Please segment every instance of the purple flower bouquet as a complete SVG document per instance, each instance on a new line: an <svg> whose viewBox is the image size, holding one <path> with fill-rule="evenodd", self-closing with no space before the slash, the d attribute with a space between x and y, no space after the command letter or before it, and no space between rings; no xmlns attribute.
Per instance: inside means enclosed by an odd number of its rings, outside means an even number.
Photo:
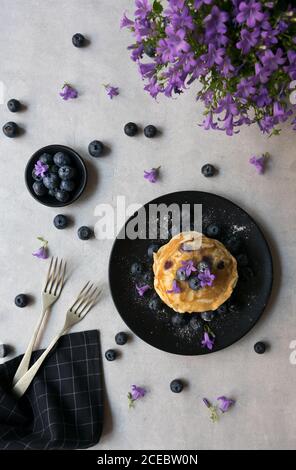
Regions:
<svg viewBox="0 0 296 470"><path fill-rule="evenodd" d="M120 26L129 28L135 38L135 42L129 46L132 60L138 63L139 72L145 81L145 88L155 99L159 93L171 98L185 91L196 79L200 83L197 99L203 101L205 108L204 119L201 125L206 129L224 130L229 135L239 132L240 125L257 123L263 133L276 134L280 131L279 125L288 120L296 131L295 105L289 101L296 74L296 9L294 1L263 0L135 0L136 8L133 21L124 14Z"/></svg>

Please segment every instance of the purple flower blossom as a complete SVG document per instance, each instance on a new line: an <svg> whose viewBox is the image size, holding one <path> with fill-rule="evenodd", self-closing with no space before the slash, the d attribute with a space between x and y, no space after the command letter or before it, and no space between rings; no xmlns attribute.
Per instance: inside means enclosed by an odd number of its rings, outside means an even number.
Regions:
<svg viewBox="0 0 296 470"><path fill-rule="evenodd" d="M283 65L286 61L286 57L283 57L283 52L281 48L278 48L275 54L270 50L270 49L264 52L261 57L261 61L264 67L271 72L276 70L277 69L279 65Z"/></svg>
<svg viewBox="0 0 296 470"><path fill-rule="evenodd" d="M46 240L42 237L37 237L37 238L42 244L42 246L34 252L33 251L32 255L40 259L47 259L48 257L48 241Z"/></svg>
<svg viewBox="0 0 296 470"><path fill-rule="evenodd" d="M132 27L134 25L134 21L130 20L126 15L126 13L124 13L122 19L121 17L120 26L121 29L127 27Z"/></svg>
<svg viewBox="0 0 296 470"><path fill-rule="evenodd" d="M256 88L254 84L254 80L252 79L247 79L243 78L239 83L237 87L237 92L238 96L239 96L246 99L251 95L255 94L256 90Z"/></svg>
<svg viewBox="0 0 296 470"><path fill-rule="evenodd" d="M160 167L156 168L153 168L149 171L144 170L144 178L148 180L149 182L154 183L156 182L159 176L159 171Z"/></svg>
<svg viewBox="0 0 296 470"><path fill-rule="evenodd" d="M261 10L262 7L260 2L258 2L255 0L248 0L246 1L241 1L239 4L239 12L236 18L238 22L238 23L242 23L246 22L248 27L253 28L255 26L257 22L261 22L264 18L264 15Z"/></svg>
<svg viewBox="0 0 296 470"><path fill-rule="evenodd" d="M259 157L253 156L249 159L249 163L253 165L254 165L255 168L258 174L262 174L264 173L266 161L269 155L267 154L263 154L263 155Z"/></svg>
<svg viewBox="0 0 296 470"><path fill-rule="evenodd" d="M36 176L40 176L43 177L48 170L49 169L48 165L43 163L42 161L38 160L35 165L34 167L34 171Z"/></svg>
<svg viewBox="0 0 296 470"><path fill-rule="evenodd" d="M201 6L205 4L206 5L210 5L212 2L212 0L194 0L194 8L199 9Z"/></svg>
<svg viewBox="0 0 296 470"><path fill-rule="evenodd" d="M252 47L256 46L258 42L259 33L259 29L254 30L250 31L245 28L241 30L241 37L240 41L236 43L236 47L241 50L243 54L248 54Z"/></svg>
<svg viewBox="0 0 296 470"><path fill-rule="evenodd" d="M70 85L66 83L65 83L62 88L62 90L59 94L62 98L64 100L75 99L78 97L78 93L77 90Z"/></svg>
<svg viewBox="0 0 296 470"><path fill-rule="evenodd" d="M146 394L147 393L145 389L141 387L135 386L137 385L132 385L131 387L131 391L127 394L129 408L130 408L134 406L134 402L138 400L139 399L143 398Z"/></svg>
<svg viewBox="0 0 296 470"><path fill-rule="evenodd" d="M214 338L211 339L208 332L205 331L204 333L202 343L201 341L202 347L206 347L207 349L212 350L214 345Z"/></svg>
<svg viewBox="0 0 296 470"><path fill-rule="evenodd" d="M220 396L222 397L218 397L217 400L220 401L219 406L219 410L223 413L227 412L231 406L233 406L235 403L235 401L224 396Z"/></svg>
<svg viewBox="0 0 296 470"><path fill-rule="evenodd" d="M192 272L196 272L197 270L197 269L194 265L194 261L192 260L187 260L185 261L181 261L182 266L185 271L186 277L188 277L190 276Z"/></svg>
<svg viewBox="0 0 296 470"><path fill-rule="evenodd" d="M137 8L135 12L135 16L143 20L144 19L146 19L148 14L151 12L152 8L151 3L150 5L149 0L135 0L135 3Z"/></svg>
<svg viewBox="0 0 296 470"><path fill-rule="evenodd" d="M139 296L142 297L143 297L146 292L150 289L152 288L150 286L146 284L147 285L138 286L140 285L136 284L136 290Z"/></svg>
<svg viewBox="0 0 296 470"><path fill-rule="evenodd" d="M209 269L204 270L206 271L201 272L198 274L198 278L201 282L201 287L203 288L207 286L212 286L216 276L213 273L212 275Z"/></svg>
<svg viewBox="0 0 296 470"><path fill-rule="evenodd" d="M170 294L175 293L181 293L181 289L177 281L175 280L174 280L172 285L172 289L165 291Z"/></svg>
<svg viewBox="0 0 296 470"><path fill-rule="evenodd" d="M218 34L223 36L227 30L227 26L224 24L229 20L229 15L225 12L221 10L215 5L214 5L211 10L210 14L206 16L203 22L206 31L205 34L206 39L208 40Z"/></svg>
<svg viewBox="0 0 296 470"><path fill-rule="evenodd" d="M110 86L112 85L108 84L103 86L105 87L108 97L109 95L110 99L114 99L112 98L119 95L119 91L118 87Z"/></svg>
<svg viewBox="0 0 296 470"><path fill-rule="evenodd" d="M224 48L216 48L213 44L209 44L208 52L207 53L202 55L201 58L206 64L210 69L214 64L222 65L220 64L222 64L224 60L225 50Z"/></svg>

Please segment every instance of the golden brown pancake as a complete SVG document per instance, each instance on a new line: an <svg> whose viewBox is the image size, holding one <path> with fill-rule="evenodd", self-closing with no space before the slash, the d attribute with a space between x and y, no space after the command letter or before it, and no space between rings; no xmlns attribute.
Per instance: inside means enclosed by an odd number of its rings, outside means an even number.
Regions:
<svg viewBox="0 0 296 470"><path fill-rule="evenodd" d="M229 252L222 243L217 240L208 238L198 232L191 231L189 232L183 232L175 236L166 244L161 247L154 255L153 272L154 270L154 288L164 303L177 312L182 313L188 312L188 313L209 311L215 310L230 297L237 282L238 277L236 260ZM189 286L188 281L178 281L178 286L182 289L180 293L169 292L172 288L173 282L176 278L176 272L182 266L181 261L193 260L195 266L204 259L208 259L211 264L211 273L216 276L211 286L206 286L194 291ZM224 269L219 269L217 265L223 261L224 265Z"/></svg>

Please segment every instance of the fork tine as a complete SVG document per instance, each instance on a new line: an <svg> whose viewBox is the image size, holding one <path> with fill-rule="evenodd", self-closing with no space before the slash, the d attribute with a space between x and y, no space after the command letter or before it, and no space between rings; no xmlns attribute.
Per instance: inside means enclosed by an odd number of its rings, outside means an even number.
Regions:
<svg viewBox="0 0 296 470"><path fill-rule="evenodd" d="M56 295L59 296L64 285L65 281L66 266L67 264L65 260L64 263L63 269L61 273L60 280L59 278L57 289Z"/></svg>
<svg viewBox="0 0 296 470"><path fill-rule="evenodd" d="M56 257L54 268L54 271L50 288L50 292L49 293L54 295L56 283L59 275L60 266L58 257L57 259Z"/></svg>
<svg viewBox="0 0 296 470"><path fill-rule="evenodd" d="M51 257L50 264L48 270L45 284L44 289L45 292L46 290L50 279L50 275L51 271L54 258L55 257Z"/></svg>
<svg viewBox="0 0 296 470"><path fill-rule="evenodd" d="M70 310L72 310L77 302L81 299L85 290L88 286L90 284L89 280L80 292L75 300L73 304L70 308Z"/></svg>
<svg viewBox="0 0 296 470"><path fill-rule="evenodd" d="M81 311L78 315L80 319L84 318L84 317L96 303L102 291L97 289L95 289L99 291L94 295L93 296L83 307Z"/></svg>
<svg viewBox="0 0 296 470"><path fill-rule="evenodd" d="M51 274L50 277L48 285L47 293L51 294L55 277L56 277L56 273L58 261L58 257L54 258L54 261Z"/></svg>
<svg viewBox="0 0 296 470"><path fill-rule="evenodd" d="M54 290L53 295L57 296L57 292L58 288L59 288L63 273L63 259L61 259L60 262L57 273L53 288L54 288Z"/></svg>
<svg viewBox="0 0 296 470"><path fill-rule="evenodd" d="M72 308L73 308L75 313L77 313L79 308L80 308L82 304L89 300L89 299L91 296L92 295L91 290L93 288L93 284L91 284L89 288L87 290L84 295L79 298L77 298L75 303L74 303ZM78 305L75 305L76 304Z"/></svg>

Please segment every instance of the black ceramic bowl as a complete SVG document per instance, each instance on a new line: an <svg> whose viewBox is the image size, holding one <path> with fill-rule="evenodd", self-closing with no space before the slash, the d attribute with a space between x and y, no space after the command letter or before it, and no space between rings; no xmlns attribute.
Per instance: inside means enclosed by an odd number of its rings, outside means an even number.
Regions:
<svg viewBox="0 0 296 470"><path fill-rule="evenodd" d="M32 155L27 164L25 171L25 179L26 185L31 195L40 203L49 207L63 207L72 203L78 199L84 191L87 181L87 170L84 162L80 155L77 152L70 148L62 145L49 145L38 150ZM47 194L43 196L38 196L34 193L33 188L34 178L33 180L32 174L35 164L43 153L48 153L53 155L58 152L62 152L66 153L70 156L72 161L71 164L76 170L76 178L77 186L71 194L70 199L65 203L60 202L53 197Z"/></svg>

